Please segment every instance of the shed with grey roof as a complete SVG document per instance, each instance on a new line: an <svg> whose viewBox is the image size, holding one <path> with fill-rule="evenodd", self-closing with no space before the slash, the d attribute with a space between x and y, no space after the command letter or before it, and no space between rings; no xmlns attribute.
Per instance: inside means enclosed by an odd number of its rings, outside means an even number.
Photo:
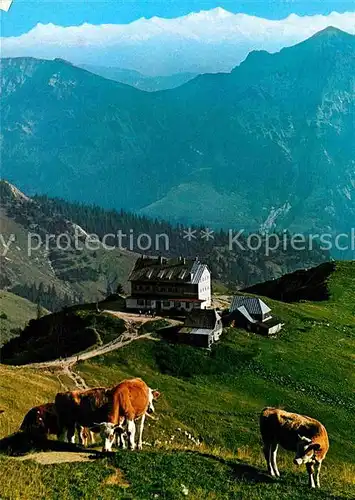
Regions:
<svg viewBox="0 0 355 500"><path fill-rule="evenodd" d="M241 296L235 296L232 301L230 308L231 313L236 310L244 307L245 309L252 318L257 321L265 321L271 318L271 310L264 301L259 298L255 297Z"/></svg>
<svg viewBox="0 0 355 500"><path fill-rule="evenodd" d="M265 335L272 335L279 332L283 325L278 319L272 317L270 307L261 299L257 297L241 296L235 296L232 301L229 312L223 319L225 325L241 328Z"/></svg>

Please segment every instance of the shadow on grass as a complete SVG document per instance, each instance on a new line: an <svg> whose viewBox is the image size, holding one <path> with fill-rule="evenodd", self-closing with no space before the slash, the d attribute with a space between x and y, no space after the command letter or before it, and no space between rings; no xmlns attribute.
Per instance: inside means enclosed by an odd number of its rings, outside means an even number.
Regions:
<svg viewBox="0 0 355 500"><path fill-rule="evenodd" d="M71 443L47 439L37 439L23 432L17 432L0 440L0 454L11 456L22 456L30 453L42 451L71 452L90 453L95 459L104 455L100 452L89 448L85 448Z"/></svg>
<svg viewBox="0 0 355 500"><path fill-rule="evenodd" d="M186 452L189 453L194 454L202 457L211 459L219 462L227 466L232 470L232 474L235 479L242 480L255 483L274 483L275 479L263 472L258 469L258 468L245 463L237 459L233 460L227 459L208 453L204 453L197 451L190 450Z"/></svg>
<svg viewBox="0 0 355 500"><path fill-rule="evenodd" d="M218 462L228 467L231 471L231 475L235 480L255 484L281 484L285 487L292 487L300 491L304 491L304 498L310 498L310 494L314 498L332 500L347 500L355 498L345 495L332 493L323 486L319 489L310 489L307 485L307 475L305 474L301 484L297 482L295 477L292 473L286 472L279 478L274 478L270 476L256 467L245 463L237 459L226 459L212 454L191 450L187 450L183 452L210 459ZM174 452L181 452L181 450L174 450Z"/></svg>

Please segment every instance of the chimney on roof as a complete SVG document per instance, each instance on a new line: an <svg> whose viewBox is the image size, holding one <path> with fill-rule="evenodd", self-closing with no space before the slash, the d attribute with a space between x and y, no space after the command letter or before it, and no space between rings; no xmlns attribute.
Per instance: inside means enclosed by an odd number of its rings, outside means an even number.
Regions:
<svg viewBox="0 0 355 500"><path fill-rule="evenodd" d="M164 260L162 256L159 256L158 258L158 262L159 264L163 264Z"/></svg>

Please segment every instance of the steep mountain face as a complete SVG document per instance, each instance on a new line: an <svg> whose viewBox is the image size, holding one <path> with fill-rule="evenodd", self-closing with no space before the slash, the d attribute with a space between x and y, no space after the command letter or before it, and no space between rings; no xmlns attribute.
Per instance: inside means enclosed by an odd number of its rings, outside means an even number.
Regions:
<svg viewBox="0 0 355 500"><path fill-rule="evenodd" d="M140 90L151 92L176 88L186 83L196 77L198 74L190 73L178 73L167 76L147 76L137 71L113 67L86 65L78 65L78 66L102 77L135 87Z"/></svg>
<svg viewBox="0 0 355 500"><path fill-rule="evenodd" d="M301 44L272 55L266 52L254 52L230 74L203 75L176 89L150 94L99 77L59 60L2 59L2 144L3 174L31 194L35 191L77 200L94 202L102 206L132 209L154 217L250 230L289 229L296 231L344 231L352 227L355 213L354 111L355 93L355 37L330 27Z"/></svg>

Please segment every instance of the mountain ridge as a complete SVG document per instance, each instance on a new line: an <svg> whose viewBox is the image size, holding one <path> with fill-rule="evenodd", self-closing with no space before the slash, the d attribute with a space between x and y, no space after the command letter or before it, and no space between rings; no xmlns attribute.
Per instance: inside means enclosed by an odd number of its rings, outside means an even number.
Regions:
<svg viewBox="0 0 355 500"><path fill-rule="evenodd" d="M39 72L30 78L26 78L26 68L17 67L3 70L3 152L4 175L31 195L35 184L40 192L79 201L91 200L107 208L115 207L138 211L151 217L164 217L174 221L194 222L219 227L243 226L248 231L259 230L271 224L271 229L348 231L354 214L353 129L354 99L352 70L354 66L354 35L341 35L323 51L313 50L320 40L328 40L327 32L314 39L274 54L254 53L230 74L202 75L178 88L150 94L110 81L58 62L41 63ZM208 209L193 213L193 202L206 206L205 193L210 193ZM186 192L184 206L177 209L181 192ZM227 215L222 218L218 215L218 207ZM260 57L267 61L261 67L258 61ZM193 190L196 183L202 185L199 191ZM25 106L19 106L19 98L24 99Z"/></svg>

